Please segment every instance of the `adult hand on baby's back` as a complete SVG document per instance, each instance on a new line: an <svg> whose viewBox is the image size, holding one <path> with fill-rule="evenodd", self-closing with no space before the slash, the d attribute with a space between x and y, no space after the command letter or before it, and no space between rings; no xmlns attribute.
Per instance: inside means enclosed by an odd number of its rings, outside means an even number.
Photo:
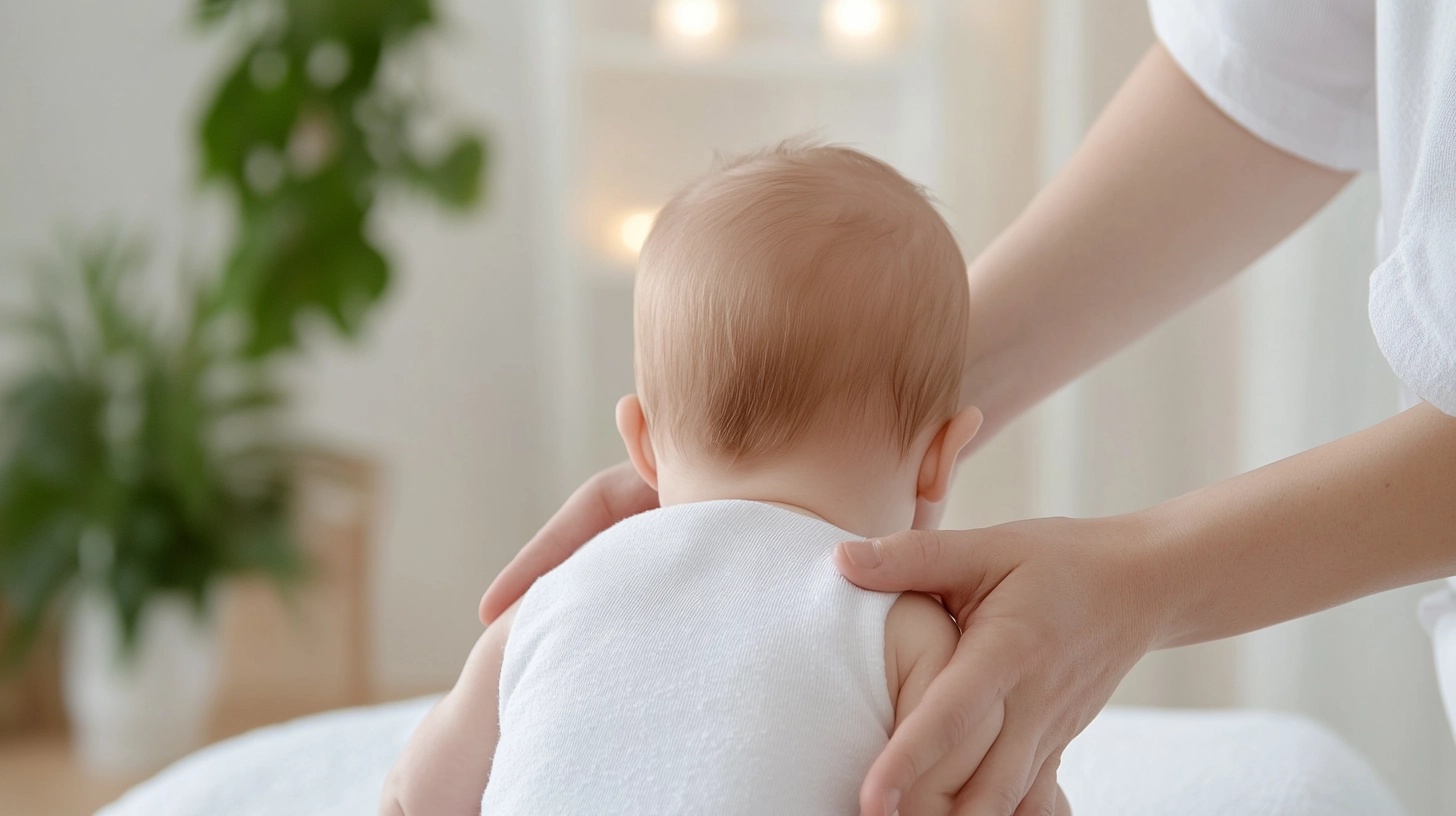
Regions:
<svg viewBox="0 0 1456 816"><path fill-rule="evenodd" d="M951 662L931 684L918 708L900 725L869 772L860 792L863 816L891 816L902 794L942 759L963 763L966 783L955 802L955 816L1059 816L1067 811L1055 781L1062 750L1101 710L1126 672L1157 642L1161 613L1160 582L1151 572L1142 522L1132 517L1090 520L1040 519L969 531L910 531L874 541L841 543L835 557L840 570L852 582L870 590L918 591L939 595L964 631ZM967 743L979 735L978 723L1004 705L1004 721L999 734L966 751Z"/></svg>
<svg viewBox="0 0 1456 816"><path fill-rule="evenodd" d="M538 578L562 563L588 541L618 521L657 507L657 493L647 485L628 462L623 462L598 473L576 490L553 516L520 551L492 582L482 597L479 612L482 623L489 624L520 598Z"/></svg>

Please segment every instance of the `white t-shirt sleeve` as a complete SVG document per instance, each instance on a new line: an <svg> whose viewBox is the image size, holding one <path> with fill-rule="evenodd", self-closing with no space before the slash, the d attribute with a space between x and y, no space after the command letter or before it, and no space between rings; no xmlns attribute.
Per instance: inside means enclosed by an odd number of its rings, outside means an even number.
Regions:
<svg viewBox="0 0 1456 816"><path fill-rule="evenodd" d="M1370 170L1377 166L1376 53L1375 10L1373 0L1149 0L1151 16L1158 37L1186 73L1213 103L1251 132L1279 148L1313 162L1341 170Z"/></svg>

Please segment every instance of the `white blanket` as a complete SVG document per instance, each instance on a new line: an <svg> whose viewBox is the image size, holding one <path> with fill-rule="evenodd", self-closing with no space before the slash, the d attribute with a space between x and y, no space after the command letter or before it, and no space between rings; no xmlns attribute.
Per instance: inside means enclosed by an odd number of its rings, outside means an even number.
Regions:
<svg viewBox="0 0 1456 816"><path fill-rule="evenodd" d="M1350 748L1324 728L1290 715L1257 712L1108 709L1067 750L1060 777L1077 816L1403 816L1403 810L1377 776ZM380 784L413 728L434 700L428 698L375 707L333 712L251 732L186 757L99 812L96 816L368 816L376 811Z"/></svg>

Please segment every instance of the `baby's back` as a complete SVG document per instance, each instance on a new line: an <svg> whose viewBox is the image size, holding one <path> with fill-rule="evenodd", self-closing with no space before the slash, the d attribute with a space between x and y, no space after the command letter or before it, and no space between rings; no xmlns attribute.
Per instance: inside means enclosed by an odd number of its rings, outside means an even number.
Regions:
<svg viewBox="0 0 1456 816"><path fill-rule="evenodd" d="M894 726L884 660L886 615L897 596L860 590L843 579L830 561L835 542L854 536L830 525L771 505L742 501L711 501L657 510L626 520L597 537L570 560L536 583L520 605L506 649L500 687L500 738L482 806L483 814L736 813L856 814L858 786Z"/></svg>

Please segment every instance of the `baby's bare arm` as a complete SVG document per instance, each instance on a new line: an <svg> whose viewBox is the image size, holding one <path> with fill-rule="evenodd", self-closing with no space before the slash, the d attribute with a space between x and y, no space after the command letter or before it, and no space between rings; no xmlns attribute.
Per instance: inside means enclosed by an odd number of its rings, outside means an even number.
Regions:
<svg viewBox="0 0 1456 816"><path fill-rule="evenodd" d="M932 680L948 664L960 638L960 631L944 607L932 596L907 591L893 605L886 621L886 669L891 698L895 705L896 729L922 701ZM951 813L957 796L965 781L961 763L955 760L962 753L979 756L987 750L1000 732L1003 714L999 712L971 729L972 739L955 748L944 761L920 775L918 782L898 805L899 816L940 816Z"/></svg>
<svg viewBox="0 0 1456 816"><path fill-rule="evenodd" d="M383 816L477 816L489 776L499 734L498 711L498 688L504 652L515 610L515 605L486 629L471 652L454 688L434 707L419 725L385 783L379 814Z"/></svg>

